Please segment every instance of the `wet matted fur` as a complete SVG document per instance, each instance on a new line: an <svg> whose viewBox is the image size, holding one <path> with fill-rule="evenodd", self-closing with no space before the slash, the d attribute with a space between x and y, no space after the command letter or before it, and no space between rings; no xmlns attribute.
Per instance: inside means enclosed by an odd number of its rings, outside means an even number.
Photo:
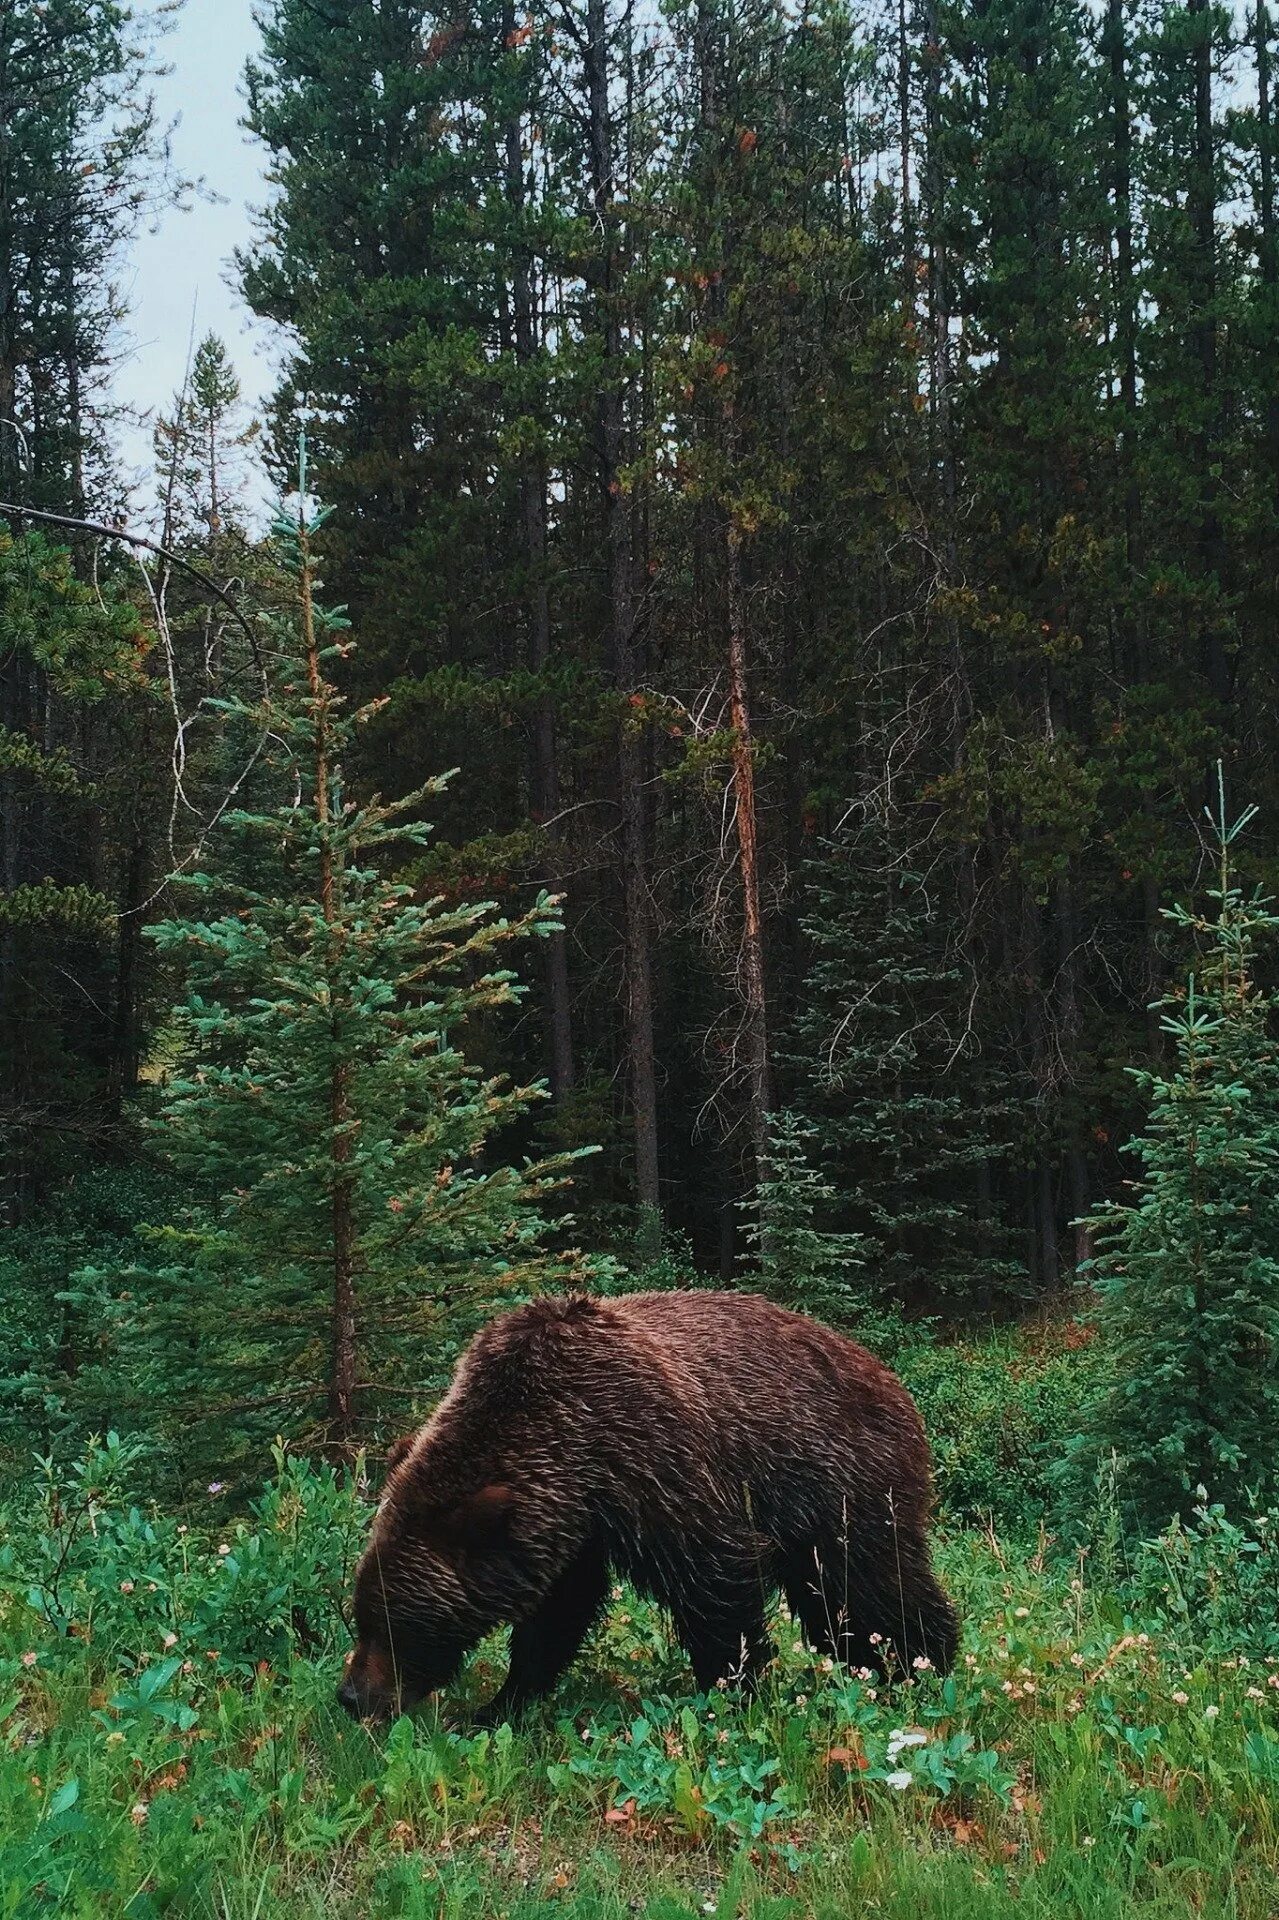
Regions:
<svg viewBox="0 0 1279 1920"><path fill-rule="evenodd" d="M701 1689L733 1676L750 1681L771 1654L764 1616L779 1588L811 1644L852 1664L884 1667L886 1646L903 1666L923 1657L945 1671L956 1649L956 1614L933 1574L928 1543L931 1496L930 1454L916 1407L900 1381L865 1349L825 1327L751 1294L690 1292L542 1299L495 1320L474 1339L434 1417L390 1451L388 1481L355 1582L358 1641L339 1695L354 1713L387 1713L448 1682L471 1647L498 1624L512 1624L510 1673L489 1714L500 1719L554 1686L603 1606L612 1578L625 1578L669 1609Z"/></svg>

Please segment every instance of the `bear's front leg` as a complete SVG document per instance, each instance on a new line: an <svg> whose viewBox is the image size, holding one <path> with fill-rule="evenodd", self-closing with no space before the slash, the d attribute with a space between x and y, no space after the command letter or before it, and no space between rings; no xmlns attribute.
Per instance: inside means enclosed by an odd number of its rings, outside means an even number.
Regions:
<svg viewBox="0 0 1279 1920"><path fill-rule="evenodd" d="M577 1655L602 1606L607 1592L607 1568L602 1554L591 1548L577 1559L556 1581L535 1611L512 1628L510 1663L506 1680L494 1699L475 1716L477 1726L497 1726L517 1717L531 1702L552 1692L558 1679Z"/></svg>

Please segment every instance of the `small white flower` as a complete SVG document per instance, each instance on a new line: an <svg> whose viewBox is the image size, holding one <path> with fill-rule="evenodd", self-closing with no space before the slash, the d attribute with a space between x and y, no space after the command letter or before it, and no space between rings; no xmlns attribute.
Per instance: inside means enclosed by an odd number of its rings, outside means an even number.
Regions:
<svg viewBox="0 0 1279 1920"><path fill-rule="evenodd" d="M219 1556L226 1556L230 1554L231 1548L229 1544L224 1542L218 1545L217 1552Z"/></svg>
<svg viewBox="0 0 1279 1920"><path fill-rule="evenodd" d="M1031 1610L1025 1606L1021 1606L1015 1609L1015 1618L1028 1618Z"/></svg>
<svg viewBox="0 0 1279 1920"><path fill-rule="evenodd" d="M906 1791L913 1783L913 1776L909 1771L901 1770L887 1774L885 1780L885 1784L897 1791Z"/></svg>
<svg viewBox="0 0 1279 1920"><path fill-rule="evenodd" d="M1215 1704L1210 1704L1204 1711L1204 1718L1211 1721L1218 1717L1220 1710L1219 1706Z"/></svg>
<svg viewBox="0 0 1279 1920"><path fill-rule="evenodd" d="M1181 1706L1188 1704L1188 1694L1183 1690L1178 1689L1173 1692L1172 1697L1175 1703Z"/></svg>
<svg viewBox="0 0 1279 1920"><path fill-rule="evenodd" d="M163 1637L162 1645L165 1650L171 1649L177 1642L177 1635L172 1632L167 1632Z"/></svg>

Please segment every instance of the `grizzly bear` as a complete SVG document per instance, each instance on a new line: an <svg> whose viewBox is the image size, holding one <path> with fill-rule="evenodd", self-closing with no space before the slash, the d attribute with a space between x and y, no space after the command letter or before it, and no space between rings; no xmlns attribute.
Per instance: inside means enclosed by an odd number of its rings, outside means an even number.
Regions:
<svg viewBox="0 0 1279 1920"><path fill-rule="evenodd" d="M551 1688L581 1646L615 1579L626 1579L669 1610L700 1690L735 1677L750 1685L772 1653L765 1614L779 1587L810 1644L855 1666L951 1665L957 1618L930 1565L927 1533L931 1499L929 1450L915 1405L897 1378L860 1345L758 1296L707 1291L541 1299L494 1320L471 1343L437 1412L408 1442L398 1442L354 1590L358 1637L338 1697L359 1718L405 1708L451 1680L467 1653L498 1624L512 1624L509 1676L484 1717L496 1724Z"/></svg>

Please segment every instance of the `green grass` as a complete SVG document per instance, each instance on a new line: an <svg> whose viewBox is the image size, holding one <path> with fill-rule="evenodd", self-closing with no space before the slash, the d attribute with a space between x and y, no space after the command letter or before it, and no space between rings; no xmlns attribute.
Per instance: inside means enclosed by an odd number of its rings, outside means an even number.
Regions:
<svg viewBox="0 0 1279 1920"><path fill-rule="evenodd" d="M944 1543L945 1572L966 1613L964 1655L949 1681L929 1675L891 1693L815 1662L781 1619L782 1659L761 1699L699 1698L659 1616L623 1595L550 1708L515 1730L469 1734L464 1709L500 1678L501 1647L485 1647L446 1706L376 1733L348 1722L332 1701L345 1641L336 1609L364 1513L337 1480L288 1461L254 1517L213 1532L129 1506L100 1456L77 1477L48 1480L35 1515L14 1521L0 1553L0 1916L210 1915L229 1920L332 1916L648 1916L648 1920L872 1914L914 1920L1080 1915L1098 1919L1274 1916L1279 1866L1279 1560L1263 1524L1246 1538L1219 1521L1104 1570L959 1531Z"/></svg>

